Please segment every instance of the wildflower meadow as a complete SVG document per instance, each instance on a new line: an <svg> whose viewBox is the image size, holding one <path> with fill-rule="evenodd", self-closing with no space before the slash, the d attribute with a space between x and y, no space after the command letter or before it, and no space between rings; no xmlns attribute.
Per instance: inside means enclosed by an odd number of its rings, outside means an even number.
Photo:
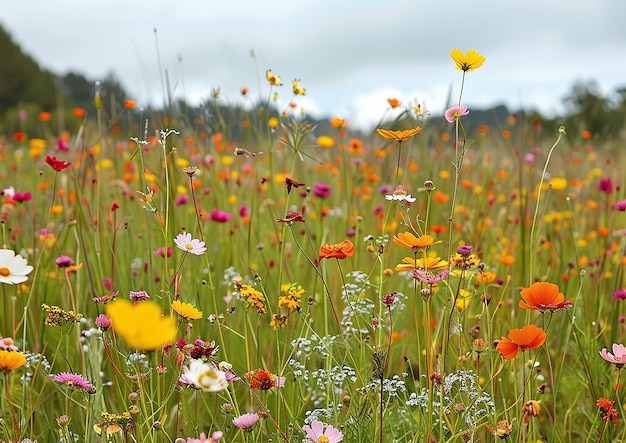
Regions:
<svg viewBox="0 0 626 443"><path fill-rule="evenodd" d="M297 103L306 92L304 79L283 84L278 72L266 71L262 102L249 108L250 90L242 88L236 118L223 113L220 91L216 89L201 115L192 119L176 105L163 111L141 112L134 101L103 102L96 87L93 111L75 108L62 118L53 112L25 113L22 118L43 135L34 136L22 129L0 136L1 235L0 274L0 441L5 442L359 442L536 442L625 441L623 367L626 362L625 329L626 203L623 179L626 161L613 145L598 143L590 133L570 134L567 127L548 131L537 121L515 114L500 129L483 125L466 131L473 110L464 105L467 96L481 94L471 86L476 69L488 76L489 64L480 52L451 50L449 68L458 71L457 95L437 123L425 108L408 106L396 119L381 117L379 126L366 134L351 131L349 115L333 117L324 131L309 122ZM293 96L285 110L275 106L275 93ZM389 107L402 109L401 99L389 98Z"/></svg>

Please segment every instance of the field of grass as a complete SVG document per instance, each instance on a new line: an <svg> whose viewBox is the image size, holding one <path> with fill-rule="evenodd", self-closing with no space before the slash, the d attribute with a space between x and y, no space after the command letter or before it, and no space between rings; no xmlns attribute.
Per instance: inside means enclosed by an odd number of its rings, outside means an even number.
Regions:
<svg viewBox="0 0 626 443"><path fill-rule="evenodd" d="M565 139L566 128L547 134L538 123L513 114L504 129L484 127L466 134L462 96L440 125L413 109L360 138L351 136L349 115L331 119L331 131L323 134L298 113L299 82L292 84L294 106L272 115L268 110L281 80L268 70L268 102L236 122L222 117L218 92L202 118L189 122L174 110L133 120L131 101L118 116L131 124L124 135L97 95L95 113L73 110L80 130L58 132L55 114L24 115L47 136L34 138L23 132L0 135L0 172L2 245L0 266L0 441L121 442L352 442L621 441L626 438L621 371L626 355L623 345L626 253L626 200L622 180L626 161L585 133ZM461 82L471 82L471 72L482 64L480 54L453 54Z"/></svg>

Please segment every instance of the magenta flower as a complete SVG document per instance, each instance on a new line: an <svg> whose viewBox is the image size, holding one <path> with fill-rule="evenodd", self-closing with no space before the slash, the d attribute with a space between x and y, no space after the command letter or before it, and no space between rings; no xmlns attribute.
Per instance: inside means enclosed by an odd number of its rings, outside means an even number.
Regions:
<svg viewBox="0 0 626 443"><path fill-rule="evenodd" d="M174 443L211 443L217 441L223 437L223 431L214 431L209 438L205 433L201 433L198 439L192 438L187 438L186 440L182 438L177 438Z"/></svg>
<svg viewBox="0 0 626 443"><path fill-rule="evenodd" d="M618 211L622 211L622 212L626 211L626 200L619 200L621 201L617 201L615 205L615 209Z"/></svg>
<svg viewBox="0 0 626 443"><path fill-rule="evenodd" d="M621 289L614 292L614 299L617 300L626 300L626 289Z"/></svg>
<svg viewBox="0 0 626 443"><path fill-rule="evenodd" d="M254 426L259 420L259 415L255 413L247 413L235 418L234 417L232 421L235 426L247 432L251 432Z"/></svg>
<svg viewBox="0 0 626 443"><path fill-rule="evenodd" d="M60 268L66 268L70 266L74 265L73 259L71 257L62 255L57 258L56 257L55 264Z"/></svg>
<svg viewBox="0 0 626 443"><path fill-rule="evenodd" d="M605 179L601 179L598 185L598 190L607 194L611 194L613 190L613 186L611 178L610 177Z"/></svg>
<svg viewBox="0 0 626 443"><path fill-rule="evenodd" d="M150 298L149 294L145 291L141 290L143 291L129 291L129 297L133 302L142 301L148 300Z"/></svg>
<svg viewBox="0 0 626 443"><path fill-rule="evenodd" d="M331 425L327 425L326 429L324 431L324 423L315 419L310 426L306 425L303 428L309 438L313 440L313 442L317 443L319 442L336 443L340 442L343 438L343 433L338 430Z"/></svg>
<svg viewBox="0 0 626 443"><path fill-rule="evenodd" d="M96 326L103 330L107 330L111 328L112 324L112 322L109 317L105 314L101 314L96 317L95 322Z"/></svg>
<svg viewBox="0 0 626 443"><path fill-rule="evenodd" d="M204 242L197 239L192 239L191 233L182 233L177 236L174 240L174 242L178 248L186 252L191 253L195 255L202 255L207 249Z"/></svg>
<svg viewBox="0 0 626 443"><path fill-rule="evenodd" d="M325 183L314 183L313 188L313 195L320 198L325 198L330 196L331 194L331 186Z"/></svg>
<svg viewBox="0 0 626 443"><path fill-rule="evenodd" d="M155 255L163 257L171 257L173 252L172 248L169 245L167 248L163 247L161 247L155 250L154 253Z"/></svg>
<svg viewBox="0 0 626 443"><path fill-rule="evenodd" d="M453 106L445 111L444 114L445 119L452 124L456 120L461 119L459 118L466 115L470 113L467 106Z"/></svg>
<svg viewBox="0 0 626 443"><path fill-rule="evenodd" d="M53 376L53 380L66 385L70 390L81 389L89 393L95 393L95 387L81 375L66 372L62 372Z"/></svg>
<svg viewBox="0 0 626 443"><path fill-rule="evenodd" d="M189 202L189 197L185 194L183 194L176 198L175 203L176 206L180 206Z"/></svg>
<svg viewBox="0 0 626 443"><path fill-rule="evenodd" d="M435 273L421 269L415 269L413 272L413 276L416 280L430 284L435 284L445 279L449 276L450 272L450 268L448 268L443 270L443 271L439 273Z"/></svg>
<svg viewBox="0 0 626 443"><path fill-rule="evenodd" d="M210 219L217 222L221 223L225 223L231 220L232 219L232 215L224 211L219 210L215 209L210 214Z"/></svg>
<svg viewBox="0 0 626 443"><path fill-rule="evenodd" d="M32 200L32 196L31 192L26 191L28 192L23 193L19 192L16 191L12 197L14 201L20 203L28 201Z"/></svg>
<svg viewBox="0 0 626 443"><path fill-rule="evenodd" d="M61 138L60 137L57 141L56 148L57 151L64 152L68 152L69 150L69 145L66 141Z"/></svg>
<svg viewBox="0 0 626 443"><path fill-rule="evenodd" d="M612 349L613 353L607 352L607 348L603 348L600 354L602 358L611 363L616 364L619 369L626 363L626 347L622 344L613 344Z"/></svg>

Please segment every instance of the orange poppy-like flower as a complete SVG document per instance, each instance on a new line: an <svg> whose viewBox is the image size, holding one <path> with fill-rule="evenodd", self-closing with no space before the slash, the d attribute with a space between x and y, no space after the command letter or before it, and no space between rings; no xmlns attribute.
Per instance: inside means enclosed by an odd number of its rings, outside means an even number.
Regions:
<svg viewBox="0 0 626 443"><path fill-rule="evenodd" d="M412 249L416 253L419 249L429 247L436 244L442 243L442 241L434 241L433 237L426 234L418 237L410 232L406 232L404 233L400 233L393 237L393 241L397 244L408 249Z"/></svg>
<svg viewBox="0 0 626 443"><path fill-rule="evenodd" d="M553 311L558 309L571 307L571 301L564 301L564 296L560 291L558 285L547 282L536 282L528 288L521 289L521 296L524 300L519 302L519 306L524 309L546 311L544 310L549 310Z"/></svg>
<svg viewBox="0 0 626 443"><path fill-rule="evenodd" d="M545 331L535 325L530 324L520 329L514 328L509 333L509 338L502 337L497 347L497 351L501 354L504 359L509 360L513 359L519 351L525 351L528 349L537 349L543 345L547 336Z"/></svg>
<svg viewBox="0 0 626 443"><path fill-rule="evenodd" d="M395 98L388 98L387 100L391 108L395 108L399 106L401 104L399 100Z"/></svg>
<svg viewBox="0 0 626 443"><path fill-rule="evenodd" d="M124 106L125 108L130 110L135 109L136 105L136 101L135 100L127 99L124 102Z"/></svg>
<svg viewBox="0 0 626 443"><path fill-rule="evenodd" d="M421 132L421 127L416 127L416 128L405 130L396 130L376 129L377 133L384 138L389 139L395 140L401 142Z"/></svg>
<svg viewBox="0 0 626 443"><path fill-rule="evenodd" d="M406 271L412 271L417 269L430 270L444 270L448 268L449 264L447 261L443 260L439 257L432 257L420 258L416 260L410 257L406 257L402 259L404 263L396 265L395 269L397 272Z"/></svg>
<svg viewBox="0 0 626 443"><path fill-rule="evenodd" d="M19 352L15 351L9 351L4 349L0 351L0 371L8 371L16 369L22 366L26 365L27 361L25 355Z"/></svg>
<svg viewBox="0 0 626 443"><path fill-rule="evenodd" d="M332 258L343 259L347 257L352 257L354 253L354 246L352 242L348 240L344 240L341 242L336 244L326 243L320 247L319 256L320 259L327 258Z"/></svg>

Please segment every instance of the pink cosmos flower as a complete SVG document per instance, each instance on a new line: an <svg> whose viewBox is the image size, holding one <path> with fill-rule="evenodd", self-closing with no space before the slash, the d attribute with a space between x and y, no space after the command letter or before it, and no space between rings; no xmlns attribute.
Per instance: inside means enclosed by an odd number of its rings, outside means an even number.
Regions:
<svg viewBox="0 0 626 443"><path fill-rule="evenodd" d="M338 430L331 425L327 425L326 429L324 431L324 423L315 419L310 426L306 425L303 429L307 434L309 438L313 440L313 442L317 443L319 442L336 443L340 442L343 438L343 433Z"/></svg>
<svg viewBox="0 0 626 443"><path fill-rule="evenodd" d="M612 349L613 353L607 352L607 348L603 348L600 354L602 358L611 363L616 364L620 369L626 362L626 347L622 344L613 344Z"/></svg>
<svg viewBox="0 0 626 443"><path fill-rule="evenodd" d="M66 385L72 390L77 389L81 389L89 393L95 393L95 387L81 375L66 372L62 372L53 376L53 380Z"/></svg>
<svg viewBox="0 0 626 443"><path fill-rule="evenodd" d="M191 233L182 233L177 236L174 240L174 242L178 248L186 252L191 253L197 255L202 255L207 249L204 242L197 239L192 239Z"/></svg>
<svg viewBox="0 0 626 443"><path fill-rule="evenodd" d="M244 430L246 432L251 432L254 426L259 420L259 415L255 413L247 413L233 419L232 422L237 427Z"/></svg>
<svg viewBox="0 0 626 443"><path fill-rule="evenodd" d="M223 431L214 431L209 438L205 433L201 433L198 439L188 437L186 440L182 438L177 438L174 443L211 443L217 441L223 437Z"/></svg>
<svg viewBox="0 0 626 443"><path fill-rule="evenodd" d="M447 121L451 123L458 119L462 116L469 114L469 110L468 110L467 106L454 106L444 111L444 116Z"/></svg>

